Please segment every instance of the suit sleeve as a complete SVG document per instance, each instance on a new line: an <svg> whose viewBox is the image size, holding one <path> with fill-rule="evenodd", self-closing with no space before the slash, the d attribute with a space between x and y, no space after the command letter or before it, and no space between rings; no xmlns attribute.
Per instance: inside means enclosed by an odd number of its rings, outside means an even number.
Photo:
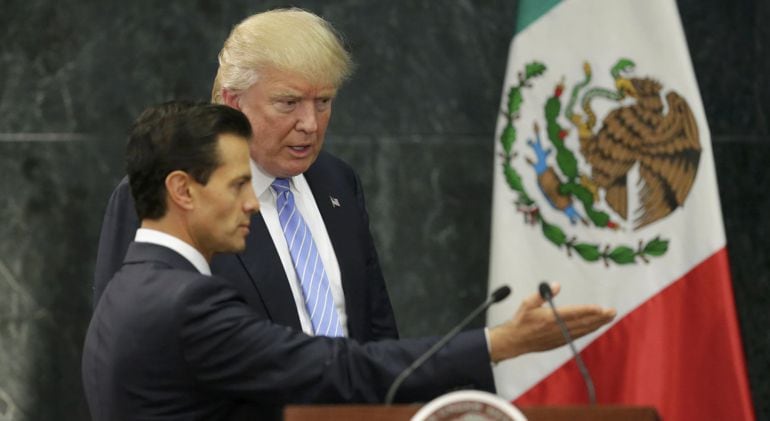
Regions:
<svg viewBox="0 0 770 421"><path fill-rule="evenodd" d="M371 316L369 320L372 340L376 341L384 339L399 339L397 326L389 295L379 262L378 254L371 233L362 185L357 173L353 172L354 176L357 204L360 210L364 224L366 228L367 244L366 270L370 293L368 297L371 311Z"/></svg>
<svg viewBox="0 0 770 421"><path fill-rule="evenodd" d="M95 308L109 281L122 265L128 246L133 240L140 225L135 209L134 201L131 195L128 178L124 177L112 193L106 208L100 234L94 271L93 298L93 304Z"/></svg>
<svg viewBox="0 0 770 421"><path fill-rule="evenodd" d="M189 287L184 300L186 304L178 309L181 325L179 330L185 359L197 381L215 393L221 393L248 401L273 404L354 402L377 403L383 400L388 388L398 374L434 343L435 339L389 340L361 345L354 341L341 338L311 337L264 320L252 313L236 294L217 278L203 278ZM449 390L468 386L486 390L494 390L489 359L483 330L462 333L404 383L397 396L398 401L413 401L428 400Z"/></svg>

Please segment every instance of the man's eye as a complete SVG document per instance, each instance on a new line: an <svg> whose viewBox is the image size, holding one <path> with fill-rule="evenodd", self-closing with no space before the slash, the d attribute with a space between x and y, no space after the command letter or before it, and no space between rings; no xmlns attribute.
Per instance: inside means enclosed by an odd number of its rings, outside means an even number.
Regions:
<svg viewBox="0 0 770 421"><path fill-rule="evenodd" d="M316 107L317 109L322 111L327 109L330 107L332 100L331 98L322 98L316 100Z"/></svg>
<svg viewBox="0 0 770 421"><path fill-rule="evenodd" d="M289 111L293 109L297 106L298 101L293 99L288 99L286 100L280 100L275 102L276 106L279 110L285 111Z"/></svg>

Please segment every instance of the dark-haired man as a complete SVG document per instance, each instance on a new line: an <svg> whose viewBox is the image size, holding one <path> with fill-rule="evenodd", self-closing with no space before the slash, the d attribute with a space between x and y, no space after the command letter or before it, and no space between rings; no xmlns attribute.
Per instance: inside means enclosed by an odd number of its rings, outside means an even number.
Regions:
<svg viewBox="0 0 770 421"><path fill-rule="evenodd" d="M111 280L95 310L84 344L82 374L89 407L94 420L219 420L275 418L280 405L292 402L380 402L395 376L432 345L435 339L393 340L364 344L343 338L314 337L271 323L252 310L226 280L210 275L209 263L215 253L243 251L252 213L258 212L259 203L250 184L251 174L248 156L250 125L244 114L227 106L172 103L149 109L135 123L128 142L126 166L141 225L128 249L123 265ZM399 400L425 400L455 387L471 385L484 390L494 389L490 363L562 345L561 333L538 296L534 295L525 300L512 320L488 331L488 339L482 329L461 333L403 384ZM581 336L612 320L615 312L590 305L560 309L574 336Z"/></svg>

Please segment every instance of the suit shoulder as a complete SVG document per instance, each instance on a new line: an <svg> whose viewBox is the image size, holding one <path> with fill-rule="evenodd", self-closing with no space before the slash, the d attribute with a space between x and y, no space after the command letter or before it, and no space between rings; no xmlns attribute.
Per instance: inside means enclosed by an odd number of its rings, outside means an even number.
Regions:
<svg viewBox="0 0 770 421"><path fill-rule="evenodd" d="M199 297L216 296L221 296L242 301L236 290L231 287L231 283L219 276L215 275L210 276L197 273L186 284L186 293L190 295Z"/></svg>
<svg viewBox="0 0 770 421"><path fill-rule="evenodd" d="M311 171L314 169L328 171L342 171L352 173L354 173L354 169L345 161L337 156L323 150L319 154L316 160L310 169Z"/></svg>
<svg viewBox="0 0 770 421"><path fill-rule="evenodd" d="M335 186L346 185L354 186L357 189L360 183L359 176L349 164L341 159L327 152L322 151L312 166L304 173L305 177L313 188L317 185Z"/></svg>
<svg viewBox="0 0 770 421"><path fill-rule="evenodd" d="M188 315L193 314L215 313L219 310L227 308L240 308L242 312L247 307L245 299L232 287L230 282L221 277L204 275L196 272L191 277L189 272L183 273L183 271L175 270L174 277L187 276L186 282L180 282L177 293L174 298L178 310Z"/></svg>
<svg viewBox="0 0 770 421"><path fill-rule="evenodd" d="M184 298L182 300L194 299L209 296L221 295L234 296L238 294L230 287L230 283L223 278L215 275L211 276L194 271L184 269L169 267L156 267L155 269L163 282L173 286L169 288L169 292Z"/></svg>
<svg viewBox="0 0 770 421"><path fill-rule="evenodd" d="M112 284L121 289L120 293L141 296L157 295L162 296L162 300L170 304L199 300L204 297L224 295L231 296L238 295L230 287L228 282L221 277L205 275L193 270L177 267L165 261L157 260L127 262L116 275L108 288L112 288Z"/></svg>
<svg viewBox="0 0 770 421"><path fill-rule="evenodd" d="M129 181L127 176L124 176L118 184L113 190L111 194L106 208L106 212L108 216L111 214L122 214L124 219L138 220L135 214L134 205L134 200L131 191Z"/></svg>
<svg viewBox="0 0 770 421"><path fill-rule="evenodd" d="M131 191L128 176L124 176L114 189L111 196L111 199L118 198L122 198L131 197Z"/></svg>

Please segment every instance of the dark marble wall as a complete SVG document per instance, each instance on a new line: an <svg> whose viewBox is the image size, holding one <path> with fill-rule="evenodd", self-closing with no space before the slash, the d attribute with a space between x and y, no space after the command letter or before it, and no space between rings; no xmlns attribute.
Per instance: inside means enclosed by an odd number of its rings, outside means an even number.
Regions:
<svg viewBox="0 0 770 421"><path fill-rule="evenodd" d="M678 4L711 130L717 174L731 265L737 310L740 322L757 419L770 420L770 285L770 256L767 251L770 246L770 220L764 211L770 203L770 195L763 187L770 179L767 167L770 156L770 27L766 24L770 16L770 2L763 0L742 0L730 3L717 0L679 0Z"/></svg>
<svg viewBox="0 0 770 421"><path fill-rule="evenodd" d="M90 310L91 275L101 215L110 191L120 177L125 128L145 105L176 97L207 99L216 64L216 53L232 25L251 13L288 4L280 1L175 1L3 0L0 9L0 344L0 420L88 419L79 380L79 353ZM408 336L445 331L486 294L494 130L509 41L515 17L515 1L320 1L292 2L326 17L345 35L359 70L339 95L326 146L353 164L360 172L366 188L374 232L401 329ZM766 208L770 203L766 162L770 157L770 26L770 4L763 0L678 0L712 132L736 295L758 418L769 419L770 374L770 289Z"/></svg>

